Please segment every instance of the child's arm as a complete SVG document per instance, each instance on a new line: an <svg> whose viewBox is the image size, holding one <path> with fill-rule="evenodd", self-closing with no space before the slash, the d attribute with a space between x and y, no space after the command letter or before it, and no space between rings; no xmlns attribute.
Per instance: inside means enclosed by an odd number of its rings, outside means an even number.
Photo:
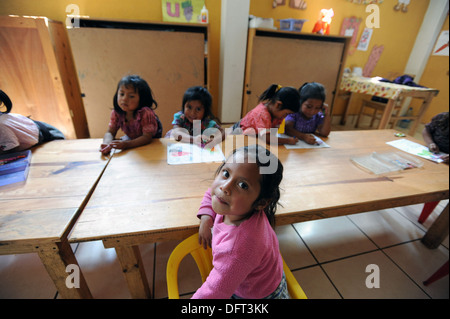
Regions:
<svg viewBox="0 0 450 319"><path fill-rule="evenodd" d="M324 122L320 125L319 125L317 130L318 134L324 137L326 137L330 134L331 128L331 116L329 113L329 109L328 104L324 103L323 105L324 107L323 111L324 115Z"/></svg>
<svg viewBox="0 0 450 319"><path fill-rule="evenodd" d="M439 152L439 149L437 145L435 144L433 139L430 133L427 128L425 126L422 132L422 136L424 140L424 141L431 152L435 152L435 153Z"/></svg>
<svg viewBox="0 0 450 319"><path fill-rule="evenodd" d="M294 128L294 122L292 121L286 121L285 124L285 130L286 134L297 138L304 141L309 144L316 144L316 140L314 136L311 134L307 133L303 133L299 131Z"/></svg>
<svg viewBox="0 0 450 319"><path fill-rule="evenodd" d="M152 136L151 135L147 133L143 133L143 135L131 140L115 140L110 143L110 146L113 148L125 150L126 149L134 148L145 145L149 144L152 140Z"/></svg>
<svg viewBox="0 0 450 319"><path fill-rule="evenodd" d="M208 244L211 247L212 236L211 229L213 227L214 221L216 214L212 207L212 201L210 192L209 188L205 193L200 206L197 216L200 220L199 235L199 244L203 245L205 249Z"/></svg>
<svg viewBox="0 0 450 319"><path fill-rule="evenodd" d="M112 128L109 128L107 132L105 134L103 140L103 142L100 147L100 152L104 155L108 155L110 152L112 148L111 143L114 139L117 132L117 130L113 130Z"/></svg>

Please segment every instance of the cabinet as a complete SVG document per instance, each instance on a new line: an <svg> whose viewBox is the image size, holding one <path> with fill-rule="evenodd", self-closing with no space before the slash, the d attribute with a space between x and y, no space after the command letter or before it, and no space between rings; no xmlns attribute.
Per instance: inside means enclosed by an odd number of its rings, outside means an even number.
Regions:
<svg viewBox="0 0 450 319"><path fill-rule="evenodd" d="M208 35L208 25L194 24L182 24L155 22L117 21L88 19L80 19L80 27L68 30L83 97L91 137L102 137L107 130L111 112L113 108L113 98L119 81L124 75L137 74L147 81L159 106L155 111L161 121L163 126L163 135L172 128L173 114L181 110L183 93L190 87L198 85L208 88L208 61L207 57Z"/></svg>
<svg viewBox="0 0 450 319"><path fill-rule="evenodd" d="M247 55L242 113L242 117L258 104L258 98L272 83L299 88L304 82L319 82L325 86L327 95L326 102L332 109L345 63L348 48L351 38L334 36L326 36L283 31L275 31L267 29L249 29L247 48Z"/></svg>
<svg viewBox="0 0 450 319"><path fill-rule="evenodd" d="M89 137L89 132L87 124L79 86L74 65L70 46L64 24L41 17L0 16L0 88L9 95L13 103L12 112L28 116L35 120L46 122L60 129L68 139Z"/></svg>

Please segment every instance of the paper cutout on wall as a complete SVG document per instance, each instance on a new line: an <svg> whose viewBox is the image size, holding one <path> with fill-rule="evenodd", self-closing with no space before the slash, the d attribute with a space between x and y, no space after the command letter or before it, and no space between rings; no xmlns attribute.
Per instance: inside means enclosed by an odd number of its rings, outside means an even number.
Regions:
<svg viewBox="0 0 450 319"><path fill-rule="evenodd" d="M373 31L373 29L369 28L365 28L361 36L360 41L358 45L357 49L361 51L367 51L368 47L369 47L370 41Z"/></svg>
<svg viewBox="0 0 450 319"><path fill-rule="evenodd" d="M371 77L374 69L384 49L384 45L377 46L376 44L372 49L371 53L369 57L368 61L364 67L363 72L363 76L366 77Z"/></svg>
<svg viewBox="0 0 450 319"><path fill-rule="evenodd" d="M273 1L272 5L274 9L275 8L278 6L285 5L286 1L287 0L273 0Z"/></svg>
<svg viewBox="0 0 450 319"><path fill-rule="evenodd" d="M437 40L435 47L433 51L433 55L440 56L449 56L449 30L446 30L442 31L438 39Z"/></svg>
<svg viewBox="0 0 450 319"><path fill-rule="evenodd" d="M307 8L307 4L306 1L302 0L290 0L290 2L289 6L292 8L296 9L305 10Z"/></svg>
<svg viewBox="0 0 450 319"><path fill-rule="evenodd" d="M192 23L200 23L201 10L205 4L205 0L162 0L162 7L163 21L173 22Z"/></svg>
<svg viewBox="0 0 450 319"><path fill-rule="evenodd" d="M348 54L351 55L355 52L356 48L357 37L362 19L363 18L358 18L354 16L353 17L349 17L344 19L341 29L340 34L342 36L353 37L351 38L350 47L348 51Z"/></svg>

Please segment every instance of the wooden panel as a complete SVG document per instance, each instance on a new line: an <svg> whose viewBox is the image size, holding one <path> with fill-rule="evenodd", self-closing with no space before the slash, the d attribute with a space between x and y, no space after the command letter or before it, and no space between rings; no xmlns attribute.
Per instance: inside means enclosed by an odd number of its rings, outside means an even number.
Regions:
<svg viewBox="0 0 450 319"><path fill-rule="evenodd" d="M113 104L113 98L118 82L123 76L131 74L138 74L148 82L158 103L158 107L155 112L159 117L163 125L163 134L172 128L173 114L181 109L182 96L187 88L196 85L204 86L204 55L205 39L203 33L173 32L146 30L112 29L104 28L77 28L68 31L75 60L82 91L85 95L84 102L91 137L103 137L107 129Z"/></svg>
<svg viewBox="0 0 450 319"><path fill-rule="evenodd" d="M35 120L44 121L60 129L67 138L76 138L76 136L63 85L47 25L48 21L42 18L37 19L18 17L0 17L0 65L1 69L0 76L0 86L10 97L13 103L13 112L28 116Z"/></svg>
<svg viewBox="0 0 450 319"><path fill-rule="evenodd" d="M251 63L251 71L248 90L251 92L248 97L248 103L244 115L258 104L258 96L273 83L299 88L304 82L317 82L321 83L325 86L327 93L327 97L326 101L330 106L332 103L334 90L340 69L342 55L345 43L294 39L277 38L273 37L256 36L253 41L253 45Z"/></svg>

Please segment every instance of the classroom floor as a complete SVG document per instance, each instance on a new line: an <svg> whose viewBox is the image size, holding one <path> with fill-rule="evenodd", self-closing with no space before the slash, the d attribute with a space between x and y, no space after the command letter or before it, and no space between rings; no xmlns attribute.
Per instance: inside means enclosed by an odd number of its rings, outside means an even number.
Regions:
<svg viewBox="0 0 450 319"><path fill-rule="evenodd" d="M449 259L449 242L447 237L437 249L428 249L420 241L426 231L449 201L441 202L422 226L417 221L423 205L415 205L281 226L276 228L282 255L308 297L312 299L398 299L449 299L449 277L447 276L426 287L422 283ZM0 255L0 299L15 298L36 298L49 299L58 298L58 293L37 254ZM126 283L121 271L114 249L105 249L101 242L88 242L71 245L94 298L130 298ZM140 246L144 264L153 298L167 298L165 268L169 255L179 241L172 241ZM201 284L200 276L192 258L188 257L181 263L179 275L179 287L183 298L189 298ZM370 281L374 274L373 270L365 269L370 265L377 265L379 270L379 288L368 288L365 283Z"/></svg>

